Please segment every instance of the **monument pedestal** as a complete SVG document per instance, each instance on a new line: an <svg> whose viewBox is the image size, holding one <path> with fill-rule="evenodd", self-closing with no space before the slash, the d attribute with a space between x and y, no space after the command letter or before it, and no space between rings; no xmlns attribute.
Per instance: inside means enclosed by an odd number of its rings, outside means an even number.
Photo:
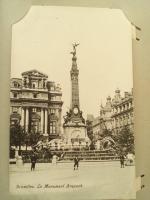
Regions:
<svg viewBox="0 0 150 200"><path fill-rule="evenodd" d="M66 148L70 149L74 149L78 148L79 150L83 148L81 147L85 147L90 144L90 141L87 135L86 126L84 125L79 125L71 124L73 125L68 125L64 126L64 137L66 141Z"/></svg>

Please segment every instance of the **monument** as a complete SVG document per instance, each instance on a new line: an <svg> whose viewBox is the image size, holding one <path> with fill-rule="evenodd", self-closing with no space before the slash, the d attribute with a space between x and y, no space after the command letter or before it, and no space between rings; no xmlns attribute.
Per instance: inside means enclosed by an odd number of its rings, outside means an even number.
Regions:
<svg viewBox="0 0 150 200"><path fill-rule="evenodd" d="M64 136L66 143L69 147L83 147L89 145L90 141L87 135L85 120L82 115L82 111L80 110L79 95L79 86L78 79L79 71L77 66L76 47L80 44L75 44L77 43L73 44L73 51L70 53L73 55L72 58L72 65L70 73L71 81L71 105L69 110L64 118L64 122L63 126L64 132Z"/></svg>

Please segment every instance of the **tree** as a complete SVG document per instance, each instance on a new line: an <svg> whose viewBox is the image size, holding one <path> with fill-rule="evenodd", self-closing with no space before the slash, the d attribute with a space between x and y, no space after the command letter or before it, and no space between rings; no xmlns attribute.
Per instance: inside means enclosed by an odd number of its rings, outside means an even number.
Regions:
<svg viewBox="0 0 150 200"><path fill-rule="evenodd" d="M117 140L117 144L120 151L125 151L127 153L134 153L134 137L133 132L127 127L123 127L125 128L122 128L120 132L118 134L116 138Z"/></svg>
<svg viewBox="0 0 150 200"><path fill-rule="evenodd" d="M29 145L32 145L30 146L35 145L36 145L39 140L40 134L41 133L36 133L35 131L31 131L33 132L29 133L28 137Z"/></svg>
<svg viewBox="0 0 150 200"><path fill-rule="evenodd" d="M19 155L21 150L21 145L23 145L25 141L25 135L23 129L20 124L16 122L15 124L14 122L14 124L10 126L10 147L13 146L18 147L19 145Z"/></svg>

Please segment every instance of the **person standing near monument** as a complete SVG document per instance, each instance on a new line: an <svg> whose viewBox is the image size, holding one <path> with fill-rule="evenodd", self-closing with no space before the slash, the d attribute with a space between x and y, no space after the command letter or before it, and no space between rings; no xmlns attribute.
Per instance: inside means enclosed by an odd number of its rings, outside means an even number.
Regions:
<svg viewBox="0 0 150 200"><path fill-rule="evenodd" d="M37 159L35 154L33 153L31 156L31 171L34 171L35 169L36 161Z"/></svg>
<svg viewBox="0 0 150 200"><path fill-rule="evenodd" d="M78 171L79 164L79 160L77 156L74 158L74 170L77 169Z"/></svg>

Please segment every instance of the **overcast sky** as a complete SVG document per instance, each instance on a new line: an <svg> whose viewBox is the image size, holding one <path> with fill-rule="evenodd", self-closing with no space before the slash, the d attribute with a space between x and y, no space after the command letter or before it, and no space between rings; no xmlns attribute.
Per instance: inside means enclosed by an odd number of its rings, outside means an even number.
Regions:
<svg viewBox="0 0 150 200"><path fill-rule="evenodd" d="M98 117L101 101L104 103L108 95L113 96L116 88L118 88L122 91L130 91L133 86L132 77L132 30L130 22L126 18L121 10L114 9L98 8L65 7L41 6L33 6L24 18L13 26L12 35L12 52L11 73L11 77L21 77L21 73L28 70L36 69L48 75L50 81L54 81L61 84L63 94L62 98L64 102L63 107L63 114L70 107L71 93L70 71L71 67L71 59L72 43L76 42L81 44L77 48L77 61L79 72L79 82L80 106L86 118L86 114L92 114Z"/></svg>

